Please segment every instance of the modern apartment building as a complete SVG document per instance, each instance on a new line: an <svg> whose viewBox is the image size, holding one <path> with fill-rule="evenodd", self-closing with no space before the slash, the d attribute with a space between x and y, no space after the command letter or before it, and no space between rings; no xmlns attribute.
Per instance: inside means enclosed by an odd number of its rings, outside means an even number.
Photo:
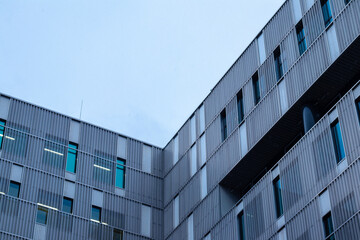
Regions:
<svg viewBox="0 0 360 240"><path fill-rule="evenodd" d="M360 0L287 0L165 147L160 148L2 94L0 100L0 239L120 239L213 240L292 239L330 239L359 240L360 236L360 7Z"/></svg>

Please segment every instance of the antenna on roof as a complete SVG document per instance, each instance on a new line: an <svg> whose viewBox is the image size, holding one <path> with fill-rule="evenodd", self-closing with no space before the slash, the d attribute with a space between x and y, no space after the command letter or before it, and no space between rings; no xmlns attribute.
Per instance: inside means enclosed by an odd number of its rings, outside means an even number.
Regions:
<svg viewBox="0 0 360 240"><path fill-rule="evenodd" d="M82 111L83 105L83 100L81 100L81 106L80 111L80 115L79 119L81 120Z"/></svg>

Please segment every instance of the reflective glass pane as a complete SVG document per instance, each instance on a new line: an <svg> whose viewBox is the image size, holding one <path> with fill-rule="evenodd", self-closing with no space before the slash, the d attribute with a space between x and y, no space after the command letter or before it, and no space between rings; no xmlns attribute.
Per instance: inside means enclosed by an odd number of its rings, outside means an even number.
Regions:
<svg viewBox="0 0 360 240"><path fill-rule="evenodd" d="M5 124L5 121L1 120L0 121L0 149L2 148L2 144L4 135L5 127L4 128Z"/></svg>
<svg viewBox="0 0 360 240"><path fill-rule="evenodd" d="M116 183L115 181L116 187L123 188L125 187L125 160L119 159L117 159L116 172Z"/></svg>
<svg viewBox="0 0 360 240"><path fill-rule="evenodd" d="M336 159L338 163L345 157L345 152L342 138L340 126L340 125L337 119L333 124L332 123L331 129L333 140L334 147L335 149Z"/></svg>
<svg viewBox="0 0 360 240"><path fill-rule="evenodd" d="M47 209L40 207L39 206L37 213L37 217L36 222L42 224L44 224L45 225L47 221L47 213L48 213Z"/></svg>
<svg viewBox="0 0 360 240"><path fill-rule="evenodd" d="M67 157L66 171L68 171L74 173L76 172L76 165L77 155L77 151L76 149L78 148L76 144L74 144L70 143L69 145Z"/></svg>
<svg viewBox="0 0 360 240"><path fill-rule="evenodd" d="M115 229L114 231L113 240L122 240L123 238L123 232L120 230Z"/></svg>
<svg viewBox="0 0 360 240"><path fill-rule="evenodd" d="M91 219L95 220L100 222L101 220L101 208L93 206L92 207Z"/></svg>
<svg viewBox="0 0 360 240"><path fill-rule="evenodd" d="M72 213L73 204L73 200L69 198L64 197L63 200L63 206L62 210L65 212L70 213Z"/></svg>
<svg viewBox="0 0 360 240"><path fill-rule="evenodd" d="M11 181L10 183L8 195L15 197L19 197L20 187L20 183L15 182Z"/></svg>
<svg viewBox="0 0 360 240"><path fill-rule="evenodd" d="M282 197L281 189L281 185L280 178L278 177L274 180L273 184L275 200L276 210L276 214L278 218L283 214Z"/></svg>

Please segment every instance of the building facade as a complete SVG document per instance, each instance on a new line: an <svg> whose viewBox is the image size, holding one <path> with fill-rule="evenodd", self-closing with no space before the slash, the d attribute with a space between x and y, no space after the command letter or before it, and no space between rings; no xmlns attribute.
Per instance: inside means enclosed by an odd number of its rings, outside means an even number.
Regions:
<svg viewBox="0 0 360 240"><path fill-rule="evenodd" d="M287 0L165 147L160 148L2 94L0 98L0 239L127 239L205 240L300 239L360 239L360 73L360 0Z"/></svg>

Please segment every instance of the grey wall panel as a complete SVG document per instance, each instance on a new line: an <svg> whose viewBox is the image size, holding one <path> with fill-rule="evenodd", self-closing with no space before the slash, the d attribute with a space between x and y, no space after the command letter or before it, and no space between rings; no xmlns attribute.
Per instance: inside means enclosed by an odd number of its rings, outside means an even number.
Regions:
<svg viewBox="0 0 360 240"><path fill-rule="evenodd" d="M7 193L9 188L10 176L12 164L6 161L3 161L1 158L0 163L0 192Z"/></svg>
<svg viewBox="0 0 360 240"><path fill-rule="evenodd" d="M280 109L277 91L274 87L250 114L249 114L247 122L248 144L249 149L271 128L274 123L280 116ZM262 116L268 116L265 118Z"/></svg>
<svg viewBox="0 0 360 240"><path fill-rule="evenodd" d="M253 83L251 79L248 81L247 81L242 90L243 94L244 102L244 115L246 116L251 111L255 104L254 99Z"/></svg>
<svg viewBox="0 0 360 240"><path fill-rule="evenodd" d="M180 213L180 221L186 218L191 212L194 208L196 204L200 201L200 172L198 172L190 181L186 186L179 194L179 206L181 210Z"/></svg>
<svg viewBox="0 0 360 240"><path fill-rule="evenodd" d="M181 158L183 156L190 146L190 121L187 121L184 126L180 129L178 134L179 138L179 157Z"/></svg>
<svg viewBox="0 0 360 240"><path fill-rule="evenodd" d="M351 1L344 10L338 17L335 21L336 31L337 31L337 35L340 51L342 51L359 35L360 29L360 25L358 24L360 21L360 15L358 14L360 10L360 5L359 1Z"/></svg>
<svg viewBox="0 0 360 240"><path fill-rule="evenodd" d="M103 213L102 216L103 222L104 222L119 229L124 229L125 227L125 219L128 218L128 215L126 203L127 202L125 199L118 196L106 193L104 193Z"/></svg>
<svg viewBox="0 0 360 240"><path fill-rule="evenodd" d="M173 229L173 204L169 204L168 206L164 208L164 240L170 234ZM180 211L181 213L181 208Z"/></svg>
<svg viewBox="0 0 360 240"><path fill-rule="evenodd" d="M238 125L238 115L237 102L237 98L236 94L227 106L226 105L227 121L227 128L228 136Z"/></svg>
<svg viewBox="0 0 360 240"><path fill-rule="evenodd" d="M84 185L78 184L76 184L75 187L74 209L74 214L82 217L89 218L90 218L91 214L91 203L88 199L92 199L92 188L89 187Z"/></svg>
<svg viewBox="0 0 360 240"><path fill-rule="evenodd" d="M255 72L258 67L258 50L257 45L255 40L250 43L250 44L247 49L243 52L241 56L234 66L237 70L235 82L236 80L238 83L238 87L234 89L234 91L240 89L245 83Z"/></svg>
<svg viewBox="0 0 360 240"><path fill-rule="evenodd" d="M157 176L162 177L163 175L164 160L163 156L163 152L161 149L153 147L152 150L152 173Z"/></svg>
<svg viewBox="0 0 360 240"><path fill-rule="evenodd" d="M276 79L275 66L274 57L272 54L264 63L259 69L258 72L259 79L262 77L264 77L265 81L265 86L262 88L265 90L261 91L261 90L259 91L264 92L261 97L266 93L274 86L277 81Z"/></svg>
<svg viewBox="0 0 360 240"><path fill-rule="evenodd" d="M335 232L335 239L359 239L360 235L360 228L359 230L360 222L360 216L358 212L357 214L348 220L341 228L336 231Z"/></svg>
<svg viewBox="0 0 360 240"><path fill-rule="evenodd" d="M164 175L165 175L169 172L173 165L173 148L174 142L172 139L171 142L165 147L163 151L164 163Z"/></svg>
<svg viewBox="0 0 360 240"><path fill-rule="evenodd" d="M337 16L340 12L345 6L345 1L339 0L330 0L330 3L333 16Z"/></svg>
<svg viewBox="0 0 360 240"><path fill-rule="evenodd" d="M161 210L152 208L152 227L151 232L152 238L157 239L163 239L163 230L164 218L164 214L162 208Z"/></svg>
<svg viewBox="0 0 360 240"><path fill-rule="evenodd" d="M308 46L312 44L322 31L324 30L325 26L322 14L321 6L319 1L316 1L307 13L304 15L303 20L303 24L305 29L305 33L306 39Z"/></svg>
<svg viewBox="0 0 360 240"><path fill-rule="evenodd" d="M291 5L290 1L286 1L278 11L267 24L263 31L264 32L265 42L266 55L269 56L275 49L280 43L280 42L284 36L288 33L293 25L294 25L293 20Z"/></svg>
<svg viewBox="0 0 360 240"><path fill-rule="evenodd" d="M168 238L165 239L169 240L187 240L187 222L185 221L179 226L177 228Z"/></svg>
<svg viewBox="0 0 360 240"><path fill-rule="evenodd" d="M217 187L215 190L208 194L208 195L201 203L194 212L193 214L194 220L194 229L196 229L194 236L195 236L195 239L201 239L208 232L209 232L212 227L220 218L220 208L219 203L220 205L219 196L219 190Z"/></svg>
<svg viewBox="0 0 360 240"><path fill-rule="evenodd" d="M296 60L300 55L298 46L297 41L296 31L295 28L293 28L290 33L289 33L281 44L281 48L283 59L284 68L284 72L285 72L293 65Z"/></svg>
<svg viewBox="0 0 360 240"><path fill-rule="evenodd" d="M126 164L129 166L138 169L142 169L142 143L139 142L135 140L128 139L127 142L128 142L127 147L128 156L127 154Z"/></svg>
<svg viewBox="0 0 360 240"><path fill-rule="evenodd" d="M239 235L238 230L239 229L235 211L233 210L223 219L222 219L220 223L216 225L214 229L211 231L212 239L214 240L233 239L239 239Z"/></svg>
<svg viewBox="0 0 360 240"><path fill-rule="evenodd" d="M206 144L207 158L209 158L209 157L218 146L221 142L221 133L220 116L218 116L211 124L207 130L206 133Z"/></svg>

